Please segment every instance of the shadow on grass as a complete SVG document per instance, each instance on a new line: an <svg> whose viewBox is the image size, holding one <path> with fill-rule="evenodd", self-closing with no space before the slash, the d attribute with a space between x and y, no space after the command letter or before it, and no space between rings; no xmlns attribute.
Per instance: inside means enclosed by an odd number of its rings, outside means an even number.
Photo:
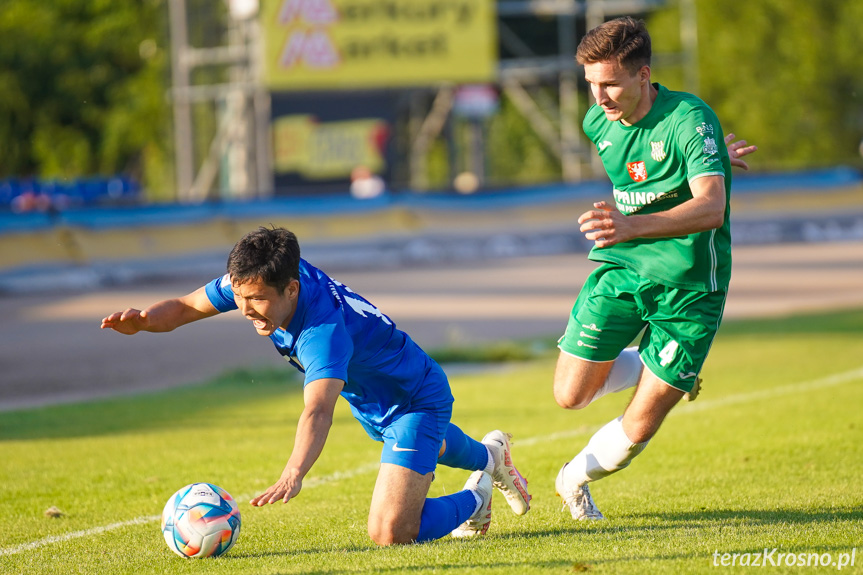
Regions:
<svg viewBox="0 0 863 575"><path fill-rule="evenodd" d="M588 536L596 534L625 536L627 538L638 538L645 533L655 533L669 530L718 527L789 525L810 526L840 522L860 523L863 519L863 508L853 507L846 507L837 509L825 510L790 509L770 509L698 510L663 513L635 513L608 519L604 521L589 521L573 522L570 528L533 531L526 533L512 533L486 536L501 539L519 540L559 536L564 533L581 534Z"/></svg>
<svg viewBox="0 0 863 575"><path fill-rule="evenodd" d="M647 537L653 537L659 532L720 527L736 528L743 524L751 526L770 526L775 525L808 526L841 522L860 522L863 518L863 509L845 508L819 511L792 509L760 510L706 510L653 514L634 514L599 522L575 522L570 529L550 529L521 533L491 534L471 540L444 539L423 544L439 546L442 552L464 546L470 548L511 543L517 547L533 540L538 545L544 540L569 534L586 538L603 535L606 541L611 536L629 542ZM566 568L575 572L589 571L595 566L636 561L667 561L695 559L703 560L707 566L714 558L696 544L682 546L680 553L666 554L621 555L610 559L585 556L574 560L571 554L559 560L549 560L482 563L483 568L511 568L514 574L529 567L544 568ZM269 557L310 557L335 553L348 555L346 562L350 562L350 555L388 553L391 549L380 549L370 544L366 546L353 546L341 548L317 548L297 550L276 550L268 552L232 553L220 559L242 560ZM391 567L376 565L371 569L364 566L368 561L356 561L355 568L316 570L305 571L308 575L343 574L373 571L379 573L438 571L453 569L474 569L478 566L473 562L447 562L424 565L402 565ZM775 545L770 535L765 534L764 544L754 544L743 541L736 545L732 543L721 553L763 553L766 547L772 549ZM848 552L847 545L820 545L816 548L798 546L782 548L781 552ZM688 538L686 534L667 533L669 537ZM752 535L745 539L751 541Z"/></svg>
<svg viewBox="0 0 863 575"><path fill-rule="evenodd" d="M302 572L306 575L316 575L371 572L378 573L392 573L434 571L454 569L476 569L478 565L474 562L452 563L433 563L425 565L401 565L386 567L374 563L375 553L386 554L404 547L381 548L370 545L365 547L357 546L341 548L289 550L262 552L239 553L234 551L219 558L219 561L257 559L272 557L302 557L306 560L317 555L326 555L332 553L347 555L344 562L351 563L350 554L360 554L371 559L372 566L364 566L364 562L356 561L356 568L310 570ZM572 565L572 561L567 559L558 561L510 562L482 562L482 568L511 568L513 573L521 572L526 566L541 567L563 567ZM474 541L445 539L425 543L421 545L436 545L450 547L466 545L475 546L485 540L492 542L500 541L500 537L486 536Z"/></svg>
<svg viewBox="0 0 863 575"><path fill-rule="evenodd" d="M842 508L826 510L778 509L758 510L708 510L688 511L654 514L630 514L627 518L655 521L660 518L663 522L662 528L673 528L681 526L694 527L705 527L712 524L717 525L727 523L743 523L751 525L794 524L808 525L822 523L832 523L838 521L846 521L859 522L863 521L863 508Z"/></svg>
<svg viewBox="0 0 863 575"><path fill-rule="evenodd" d="M494 562L490 561L479 564L475 562L451 563L433 563L425 565L382 567L352 569L304 571L304 575L333 575L368 572L379 573L434 572L446 571L451 569L470 570L481 573L491 569L509 569L511 573L517 574L530 567L539 568L560 568L572 566L573 562L569 560L545 561ZM589 568L586 564L584 567Z"/></svg>
<svg viewBox="0 0 863 575"><path fill-rule="evenodd" d="M227 407L233 409L246 402L259 401L262 396L281 397L302 392L302 385L293 373L285 369L270 368L257 370L240 369L228 372L209 382L123 397L0 413L0 441L69 438L109 435L148 429L169 429L178 431L214 423L214 415ZM265 424L250 410L249 421Z"/></svg>

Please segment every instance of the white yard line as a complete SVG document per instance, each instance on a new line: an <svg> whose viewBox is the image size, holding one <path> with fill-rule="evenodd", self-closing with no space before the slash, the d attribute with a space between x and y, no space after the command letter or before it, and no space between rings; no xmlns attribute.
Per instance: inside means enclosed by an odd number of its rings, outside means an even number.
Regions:
<svg viewBox="0 0 863 575"><path fill-rule="evenodd" d="M35 541L11 547L0 549L0 556L16 554L46 546L51 544L64 542L79 538L91 536L131 526L155 522L161 520L161 515L139 517L126 521L69 533L63 535L51 536ZM304 489L309 489L325 485L329 483L354 477L378 469L380 463L376 462L362 466L350 471L342 472L337 472L327 476L311 478L303 484ZM239 501L244 501L252 498L252 495L243 495L235 499Z"/></svg>
<svg viewBox="0 0 863 575"><path fill-rule="evenodd" d="M851 371L835 374L807 382L786 385L768 389L736 394L711 400L707 399L701 399L692 403L682 403L670 412L669 417L710 410L727 406L751 403L765 399L831 387L857 380L863 379L863 366ZM548 435L515 440L518 446L527 446L554 440L570 438L593 433L603 426L585 426L553 433Z"/></svg>
<svg viewBox="0 0 863 575"><path fill-rule="evenodd" d="M745 404L780 396L806 392L835 386L858 380L863 379L863 366L850 371L835 374L811 381L744 393L736 394L712 400L702 400L695 403L681 405L671 412L669 416L700 412L735 405ZM49 545L95 535L131 526L154 522L160 520L160 515L140 517L126 521L60 535L47 537L31 542L0 549L0 556L17 554ZM380 465L376 462L344 472L338 472L322 477L312 478L304 483L304 489L316 488L336 481L352 478L378 469ZM599 428L590 426L582 426L578 428L520 440L517 445L526 446L587 434ZM237 500L246 500L253 496L242 496Z"/></svg>
<svg viewBox="0 0 863 575"><path fill-rule="evenodd" d="M73 539L95 535L122 528L129 526L147 523L160 520L160 516L145 516L126 521L79 531L71 532L63 535L51 536L35 541L11 547L0 549L0 556L17 554L26 551L35 549L52 544L65 542Z"/></svg>

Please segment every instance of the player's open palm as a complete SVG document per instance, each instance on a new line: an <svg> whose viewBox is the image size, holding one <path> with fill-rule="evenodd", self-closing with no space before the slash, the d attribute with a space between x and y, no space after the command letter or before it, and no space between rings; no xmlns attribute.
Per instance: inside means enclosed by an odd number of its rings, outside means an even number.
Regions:
<svg viewBox="0 0 863 575"><path fill-rule="evenodd" d="M283 477L279 481L264 492L251 500L250 504L254 506L261 507L268 504L273 504L279 501L286 503L298 495L302 487L302 480L295 476Z"/></svg>
<svg viewBox="0 0 863 575"><path fill-rule="evenodd" d="M150 319L146 310L142 311L133 308L129 308L122 312L116 312L102 319L101 329L112 329L120 333L128 335L132 335L147 329L150 325Z"/></svg>

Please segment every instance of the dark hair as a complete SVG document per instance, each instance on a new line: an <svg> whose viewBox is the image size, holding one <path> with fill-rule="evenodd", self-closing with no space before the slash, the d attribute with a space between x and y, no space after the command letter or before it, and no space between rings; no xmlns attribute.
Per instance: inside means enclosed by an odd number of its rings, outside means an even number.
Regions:
<svg viewBox="0 0 863 575"><path fill-rule="evenodd" d="M594 63L612 60L625 67L633 74L643 66L650 65L652 53L650 36L643 20L637 20L631 17L621 17L606 22L590 30L582 39L577 49L576 59L579 64Z"/></svg>
<svg viewBox="0 0 863 575"><path fill-rule="evenodd" d="M233 248L228 256L227 270L232 282L241 284L258 279L282 292L293 279L299 279L300 248L295 234L283 228L269 228L261 227L257 230L246 234Z"/></svg>

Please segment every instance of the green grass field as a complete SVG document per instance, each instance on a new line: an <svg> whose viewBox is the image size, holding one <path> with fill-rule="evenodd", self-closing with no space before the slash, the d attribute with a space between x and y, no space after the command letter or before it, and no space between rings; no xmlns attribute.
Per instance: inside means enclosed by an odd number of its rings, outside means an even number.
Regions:
<svg viewBox="0 0 863 575"><path fill-rule="evenodd" d="M289 504L252 509L245 501L277 479L292 446L295 421L301 409L300 385L288 367L279 372L238 372L205 384L129 398L0 414L0 573L103 574L128 573L509 573L702 573L722 571L723 553L735 571L752 569L768 549L765 573L835 572L839 566L814 567L786 566L787 553L802 561L855 561L840 572L863 572L863 311L765 321L726 322L704 371L705 387L697 402L677 407L646 451L628 469L591 486L596 502L608 520L575 524L561 509L552 484L559 467L581 449L594 430L621 412L628 395L609 396L579 413L559 409L551 398L552 353L527 362L489 365L487 372L451 376L456 401L454 421L476 438L497 427L515 434L514 459L528 479L533 498L531 512L519 519L498 496L488 536L466 541L449 538L421 545L376 549L366 534L366 520L379 452L341 402L328 444L299 497ZM157 518L166 500L178 487L201 480L218 484L240 499L244 525L237 545L222 558L186 561L170 552L162 539ZM458 491L469 473L439 467L431 496ZM63 513L59 518L44 515L52 505Z"/></svg>

